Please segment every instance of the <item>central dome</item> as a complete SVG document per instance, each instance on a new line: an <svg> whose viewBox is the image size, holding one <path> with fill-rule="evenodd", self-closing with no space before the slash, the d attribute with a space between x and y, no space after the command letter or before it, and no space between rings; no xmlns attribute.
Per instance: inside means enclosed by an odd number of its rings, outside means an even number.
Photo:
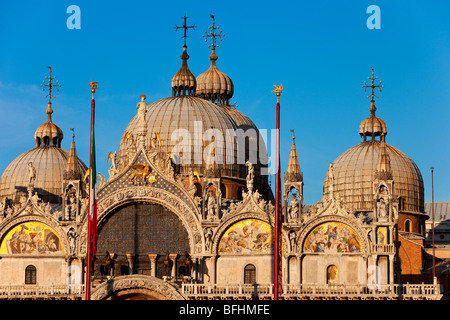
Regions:
<svg viewBox="0 0 450 320"><path fill-rule="evenodd" d="M237 124L232 115L220 106L201 98L184 95L166 98L149 104L145 119L147 132L147 146L154 134L159 134L161 152L173 152L178 151L183 160L180 167L180 174L187 174L190 168L197 170L198 174L203 175L207 162L208 152L212 147L216 139L215 157L219 163L218 164L222 177L245 179L247 172L245 164L248 154L239 150L238 143L233 136L238 128L251 127L251 122L245 117L241 117L241 122ZM138 137L139 124L137 114L130 122L126 128L119 147L118 157L119 163L125 164L128 160L128 150L132 139L126 139L126 136ZM264 180L255 177L255 185ZM190 155L182 154L190 150ZM255 171L260 166L255 163ZM253 139L249 137L246 144Z"/></svg>
<svg viewBox="0 0 450 320"><path fill-rule="evenodd" d="M189 96L178 96L163 99L148 105L148 111L145 118L147 129L147 141L149 141L154 134L158 133L160 138L162 152L171 152L176 146L181 147L185 147L186 152L190 145L191 155L189 158L191 165L189 166L202 171L204 164L205 158L203 154L204 148L213 141L203 141L203 135L208 129L219 130L215 133L220 133L225 138L228 130L234 131L237 127L231 116L218 106L201 98ZM126 127L124 135L128 133L137 136L139 123L137 114ZM225 163L225 157L227 154L225 141L224 139L222 148L218 148L215 152L216 157ZM121 143L119 150L119 158L124 156L126 152L126 141ZM221 166L222 174L229 175L234 175L230 172L231 167L226 165ZM234 148L227 153L233 152L236 158L236 149ZM197 163L198 159L203 162ZM184 136L185 132L189 136Z"/></svg>
<svg viewBox="0 0 450 320"><path fill-rule="evenodd" d="M170 154L179 174L186 177L193 168L200 176L204 176L211 165L220 170L223 183L228 185L227 190L228 199L239 198L246 185L247 168L246 163L247 159L253 164L255 172L254 185L264 196L268 193L267 175L262 173L262 168L267 166L265 145L254 123L242 113L228 104L232 93L232 83L230 78L228 90L216 92L216 83L212 76L208 91L212 94L207 94L199 86L204 79L200 77L196 80L189 68L187 62L189 57L185 43L181 57L182 65L172 78L172 96L146 105L143 101L138 104L139 110L147 110L137 114L130 122L126 128L122 137L118 152L118 164L122 169L129 164L136 152L138 145L154 151L158 151L161 156L166 157ZM219 171L208 171L208 174L215 174ZM217 71L212 59L213 69Z"/></svg>

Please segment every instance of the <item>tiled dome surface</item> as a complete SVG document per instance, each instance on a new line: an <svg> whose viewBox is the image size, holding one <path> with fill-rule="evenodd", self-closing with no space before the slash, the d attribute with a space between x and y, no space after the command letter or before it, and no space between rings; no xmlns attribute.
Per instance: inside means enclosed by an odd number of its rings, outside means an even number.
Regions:
<svg viewBox="0 0 450 320"><path fill-rule="evenodd" d="M333 163L335 183L334 192L346 205L356 211L369 211L373 210L373 187L372 183L375 177L375 173L381 142L372 139L371 141L363 142L349 149L339 156ZM402 152L394 147L386 143L386 150L390 158L390 164L393 176L395 197L401 197L405 198L403 211L418 212L424 212L424 189L422 176L416 164L407 156ZM324 196L329 196L329 186L328 177L325 177L324 186Z"/></svg>

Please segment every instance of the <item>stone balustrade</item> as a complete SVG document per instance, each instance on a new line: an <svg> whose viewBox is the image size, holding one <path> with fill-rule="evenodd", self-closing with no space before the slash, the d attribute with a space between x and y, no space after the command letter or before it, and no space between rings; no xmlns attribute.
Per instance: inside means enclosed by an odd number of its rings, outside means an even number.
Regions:
<svg viewBox="0 0 450 320"><path fill-rule="evenodd" d="M74 285L70 286L64 285L50 285L46 286L32 285L9 285L5 286L0 286L0 299L80 299L84 298L84 285Z"/></svg>
<svg viewBox="0 0 450 320"><path fill-rule="evenodd" d="M366 285L353 285L335 284L325 285L303 284L284 284L280 299L413 299L438 300L442 298L439 284L408 284L389 284L368 286ZM189 299L273 299L273 284L206 284L184 283L181 286L181 294ZM6 286L0 286L0 299L84 299L84 285L76 285L72 286L60 285L41 286L31 285L10 285Z"/></svg>
<svg viewBox="0 0 450 320"><path fill-rule="evenodd" d="M344 299L417 299L436 300L441 298L440 285L436 284L425 284L391 284L367 286L368 285L352 285L336 284L324 285L302 284L288 284L283 286L281 299L327 299L331 298ZM233 285L205 284L182 284L182 294L189 299L210 298L222 299L233 298L249 299L253 298L264 299L269 299L273 298L273 284L237 284Z"/></svg>

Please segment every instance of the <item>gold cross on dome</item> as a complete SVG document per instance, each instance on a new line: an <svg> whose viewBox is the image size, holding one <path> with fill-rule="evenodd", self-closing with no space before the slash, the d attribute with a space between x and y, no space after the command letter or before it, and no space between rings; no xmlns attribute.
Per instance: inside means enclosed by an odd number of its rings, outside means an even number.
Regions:
<svg viewBox="0 0 450 320"><path fill-rule="evenodd" d="M182 26L180 27L176 25L175 28L177 30L183 28L184 30L184 36L183 34L184 42L184 46L186 46L187 31L189 28L193 28L191 29L195 30L195 24L191 26L187 26L187 18L190 18L186 16L186 12L183 18L182 16L182 19L184 19L184 22Z"/></svg>
<svg viewBox="0 0 450 320"><path fill-rule="evenodd" d="M42 91L45 91L45 88L48 87L48 91L49 91L48 95L45 96L45 98L49 97L49 103L51 103L51 99L56 97L53 95L52 94L52 88L55 87L58 92L59 90L58 88L62 86L60 84L59 86L58 80L56 80L56 84L53 84L52 81L57 77L52 77L52 67L50 66L48 66L49 70L49 76L46 76L45 79L49 79L48 80L48 84L45 84L45 80L44 80L42 85L41 83L41 87L43 87Z"/></svg>
<svg viewBox="0 0 450 320"><path fill-rule="evenodd" d="M205 42L207 42L208 38L211 38L212 42L213 43L207 46L211 48L212 48L213 51L215 51L215 48L219 46L219 45L216 44L216 38L218 38L221 42L223 37L225 36L219 28L218 26L215 26L215 19L214 14L211 14L210 16L213 20L213 22L211 26L207 28L211 31L208 34L208 31L205 31L205 35L201 36L205 38ZM216 33L216 30L218 30L218 33Z"/></svg>
<svg viewBox="0 0 450 320"><path fill-rule="evenodd" d="M365 89L364 90L365 93L367 88L371 88L372 92L372 94L367 96L368 98L371 97L372 102L374 99L374 97L379 97L374 95L374 89L377 88L381 91L379 92L383 91L380 89L385 86L380 84L383 83L380 81L378 85L376 85L374 84L374 80L378 79L378 77L374 77L374 67L372 67L372 77L368 77L369 80L371 80L371 85L367 85L366 81L364 81L364 85L361 87Z"/></svg>

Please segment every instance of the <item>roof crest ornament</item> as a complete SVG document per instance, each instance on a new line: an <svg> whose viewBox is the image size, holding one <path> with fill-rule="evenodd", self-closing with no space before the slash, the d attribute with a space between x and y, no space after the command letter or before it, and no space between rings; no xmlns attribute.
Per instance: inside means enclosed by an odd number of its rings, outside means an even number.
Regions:
<svg viewBox="0 0 450 320"><path fill-rule="evenodd" d="M49 99L48 104L47 111L46 109L47 117L47 121L51 123L51 115L53 111L51 107L51 99L56 97L52 94L52 88L55 87L57 91L59 91L58 87L61 87L58 80L56 80L56 85L51 82L57 77L52 77L52 67L48 65L49 71L49 76L46 76L45 79L48 79L48 84L45 84L46 81L44 80L42 85L41 83L41 87L43 87L42 91L45 91L46 86L48 89L48 93L49 94L44 97Z"/></svg>
<svg viewBox="0 0 450 320"><path fill-rule="evenodd" d="M222 38L226 35L221 32L223 31L218 28L220 27L215 25L215 16L214 14L210 14L210 16L213 20L212 25L207 28L211 31L210 32L206 31L204 35L201 36L205 38L205 42L207 42L209 37L212 41L212 43L207 47L212 48L212 53L210 57L211 60L217 60L217 57L215 53L215 48L220 46L216 43L216 39L219 39L220 41L224 40ZM218 30L218 32L215 31Z"/></svg>
<svg viewBox="0 0 450 320"><path fill-rule="evenodd" d="M184 38L184 47L186 47L186 38L188 37L187 34L187 30L191 28L194 30L195 30L195 24L191 26L187 26L187 18L190 18L186 16L186 12L183 18L182 16L182 19L184 19L184 22L182 26L180 27L176 25L175 26L175 30L182 29L180 28L184 29L184 34L182 38Z"/></svg>
<svg viewBox="0 0 450 320"><path fill-rule="evenodd" d="M375 85L374 80L378 79L378 77L374 77L374 67L372 67L372 76L367 78L372 81L370 85L367 85L366 81L364 81L364 85L361 87L364 88L364 92L366 92L367 88L371 88L372 94L367 96L368 98L371 97L371 106L369 110L374 117L376 109L375 104L375 102L374 97L379 98L374 93L375 88L378 88L380 92L382 91L381 88L385 86L381 84L382 82L380 81L378 85Z"/></svg>

